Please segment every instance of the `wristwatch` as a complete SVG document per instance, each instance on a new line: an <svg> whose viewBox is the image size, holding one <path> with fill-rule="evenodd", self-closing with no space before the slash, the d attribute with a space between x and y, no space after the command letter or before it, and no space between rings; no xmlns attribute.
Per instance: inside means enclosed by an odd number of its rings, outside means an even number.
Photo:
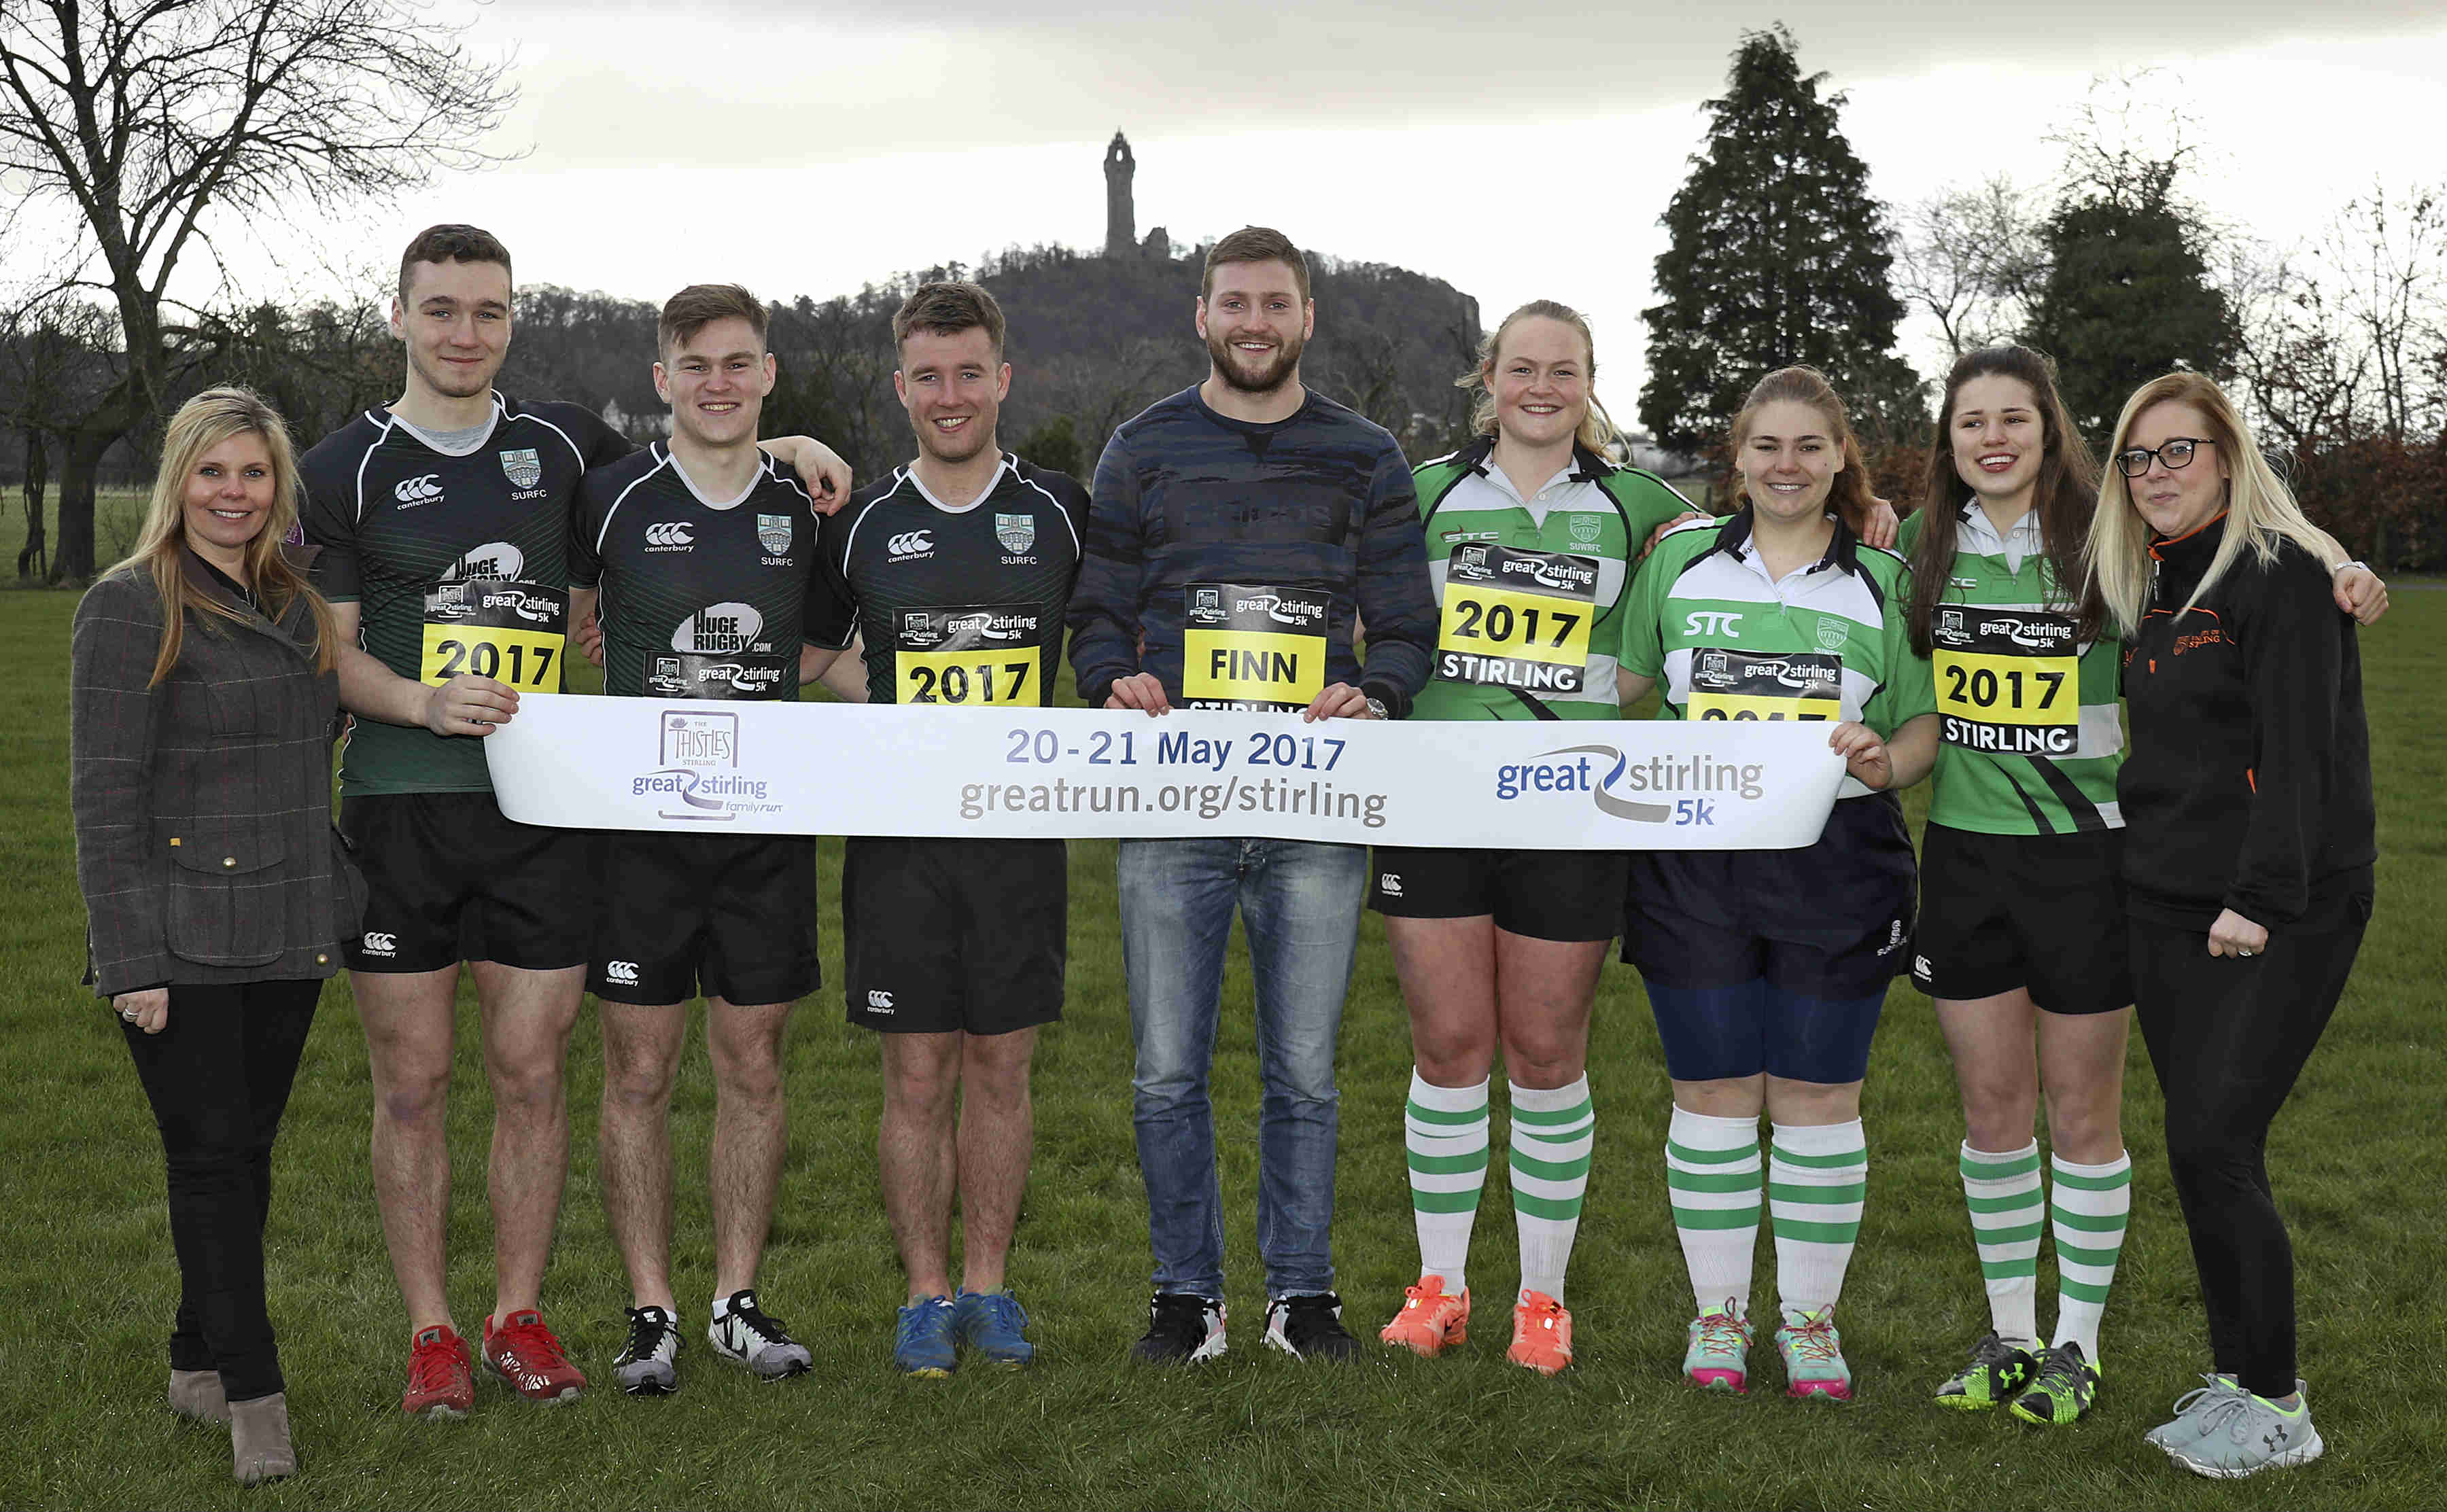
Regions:
<svg viewBox="0 0 2447 1512"><path fill-rule="evenodd" d="M2331 569L2332 577L2351 568L2361 568L2366 571L2370 570L2366 562L2357 559L2350 559L2336 564Z"/></svg>
<svg viewBox="0 0 2447 1512"><path fill-rule="evenodd" d="M1365 700L1365 706L1371 717L1380 721L1390 719L1389 711L1385 703L1375 696L1367 696Z"/></svg>

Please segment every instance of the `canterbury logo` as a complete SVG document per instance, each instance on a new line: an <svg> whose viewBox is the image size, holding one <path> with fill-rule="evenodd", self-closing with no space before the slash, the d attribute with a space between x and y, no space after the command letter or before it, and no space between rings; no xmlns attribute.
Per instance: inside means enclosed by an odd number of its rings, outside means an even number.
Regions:
<svg viewBox="0 0 2447 1512"><path fill-rule="evenodd" d="M634 985L638 980L639 969L636 962L622 960L613 960L606 963L606 975L611 981Z"/></svg>
<svg viewBox="0 0 2447 1512"><path fill-rule="evenodd" d="M368 932L362 936L362 948L368 954L390 955L396 953L396 936L390 933Z"/></svg>
<svg viewBox="0 0 2447 1512"><path fill-rule="evenodd" d="M651 524L646 531L646 540L649 545L663 546L684 546L692 543L691 526L685 521L667 521Z"/></svg>
<svg viewBox="0 0 2447 1512"><path fill-rule="evenodd" d="M1404 893L1400 879L1394 873L1380 874L1379 882L1379 890L1388 896L1400 896Z"/></svg>
<svg viewBox="0 0 2447 1512"><path fill-rule="evenodd" d="M892 536L887 544L891 558L896 558L930 553L933 549L930 532L926 530L918 530Z"/></svg>
<svg viewBox="0 0 2447 1512"><path fill-rule="evenodd" d="M882 990L870 990L866 995L868 1007L872 1010L882 1011L890 1011L894 1006L893 994L889 992Z"/></svg>
<svg viewBox="0 0 2447 1512"><path fill-rule="evenodd" d="M417 503L439 499L444 491L437 474L428 474L407 480L395 485L393 492L396 500L404 503Z"/></svg>

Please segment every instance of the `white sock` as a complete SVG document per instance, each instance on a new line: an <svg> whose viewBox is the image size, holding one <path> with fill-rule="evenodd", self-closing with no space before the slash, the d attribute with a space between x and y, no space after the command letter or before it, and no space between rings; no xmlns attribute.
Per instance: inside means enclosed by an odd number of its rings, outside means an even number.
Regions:
<svg viewBox="0 0 2447 1512"><path fill-rule="evenodd" d="M1797 1314L1831 1308L1840 1297L1844 1277L1857 1239L1866 1191L1867 1152L1862 1122L1858 1119L1833 1125L1773 1125L1769 1204L1777 1255L1779 1301L1788 1321L1797 1321Z"/></svg>
<svg viewBox="0 0 2447 1512"><path fill-rule="evenodd" d="M2127 1226L2131 1196L2131 1162L2128 1151L2112 1162L2095 1165L2076 1164L2052 1156L2054 1181L2053 1226L2059 1282L2058 1315L2053 1345L2078 1343L2091 1365L2099 1363L2098 1329Z"/></svg>
<svg viewBox="0 0 2447 1512"><path fill-rule="evenodd" d="M1667 1181L1675 1220L1698 1312L1705 1313L1728 1306L1737 1315L1747 1315L1762 1193L1756 1118L1723 1118L1694 1113L1677 1106L1672 1111L1666 1153Z"/></svg>
<svg viewBox="0 0 2447 1512"><path fill-rule="evenodd" d="M1421 1256L1421 1275L1441 1276L1447 1295L1467 1290L1466 1265L1477 1205L1485 1181L1489 1141L1489 1078L1463 1087L1445 1087L1427 1083L1413 1068L1405 1120L1405 1141L1415 1228Z"/></svg>
<svg viewBox="0 0 2447 1512"><path fill-rule="evenodd" d="M1530 1088L1508 1083L1510 1105L1510 1179L1520 1248L1522 1300L1532 1290L1563 1303L1565 1276L1586 1188L1593 1141L1594 1114L1585 1073L1563 1088Z"/></svg>
<svg viewBox="0 0 2447 1512"><path fill-rule="evenodd" d="M2006 1152L1978 1151L1966 1142L1960 1146L1959 1167L1996 1333L2006 1343L2027 1349L2037 1343L2036 1312L2037 1266L2045 1205L2036 1140L2020 1149Z"/></svg>

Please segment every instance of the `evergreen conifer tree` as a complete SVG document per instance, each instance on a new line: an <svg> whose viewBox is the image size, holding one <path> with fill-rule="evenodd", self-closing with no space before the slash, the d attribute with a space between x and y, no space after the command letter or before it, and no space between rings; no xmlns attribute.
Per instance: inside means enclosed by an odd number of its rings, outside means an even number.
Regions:
<svg viewBox="0 0 2447 1512"><path fill-rule="evenodd" d="M1706 144L1662 218L1672 240L1654 267L1660 303L1643 312L1649 333L1648 378L1640 397L1641 420L1663 447L1696 455L1717 444L1750 387L1769 370L1801 362L1821 369L1853 407L1856 421L1872 431L1918 423L1918 381L1893 350L1904 307L1890 286L1892 235L1886 208L1868 193L1867 169L1848 144L1837 123L1844 95L1821 92L1826 75L1802 76L1792 33L1780 26L1745 34L1734 56L1726 94L1705 104L1711 117Z"/></svg>
<svg viewBox="0 0 2447 1512"><path fill-rule="evenodd" d="M2075 420L2096 444L2106 444L2124 400L2142 384L2176 367L2223 375L2239 341L2233 312L2224 293L2210 285L2204 251L2209 236L2198 216L2173 193L2180 161L2171 159L2124 165L2125 171L2095 177L2063 198L2041 228L2048 271L2032 309L2026 342L2057 359L2062 394Z"/></svg>

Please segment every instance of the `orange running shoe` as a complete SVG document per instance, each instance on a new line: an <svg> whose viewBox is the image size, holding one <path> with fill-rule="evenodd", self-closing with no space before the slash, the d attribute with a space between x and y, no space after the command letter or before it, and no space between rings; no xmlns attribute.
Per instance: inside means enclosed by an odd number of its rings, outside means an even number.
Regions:
<svg viewBox="0 0 2447 1512"><path fill-rule="evenodd" d="M585 1377L568 1359L560 1340L544 1326L539 1312L530 1309L511 1313L498 1330L488 1315L484 1324L484 1352L485 1367L529 1400L551 1406L577 1399L585 1385Z"/></svg>
<svg viewBox="0 0 2447 1512"><path fill-rule="evenodd" d="M1424 1274L1415 1284L1406 1289L1402 1309L1379 1332L1381 1342L1406 1348L1424 1357L1434 1358L1444 1348L1464 1344L1470 1310L1469 1292L1446 1295L1443 1276Z"/></svg>
<svg viewBox="0 0 2447 1512"><path fill-rule="evenodd" d="M1572 1329L1570 1314L1549 1295L1530 1290L1515 1307L1513 1337L1507 1355L1511 1362L1548 1376L1554 1376L1572 1361Z"/></svg>
<svg viewBox="0 0 2447 1512"><path fill-rule="evenodd" d="M436 1325L418 1332L412 1337L408 1384L401 1402L404 1412L429 1420L455 1419L464 1416L473 1405L474 1389L470 1354L465 1340L446 1325Z"/></svg>

